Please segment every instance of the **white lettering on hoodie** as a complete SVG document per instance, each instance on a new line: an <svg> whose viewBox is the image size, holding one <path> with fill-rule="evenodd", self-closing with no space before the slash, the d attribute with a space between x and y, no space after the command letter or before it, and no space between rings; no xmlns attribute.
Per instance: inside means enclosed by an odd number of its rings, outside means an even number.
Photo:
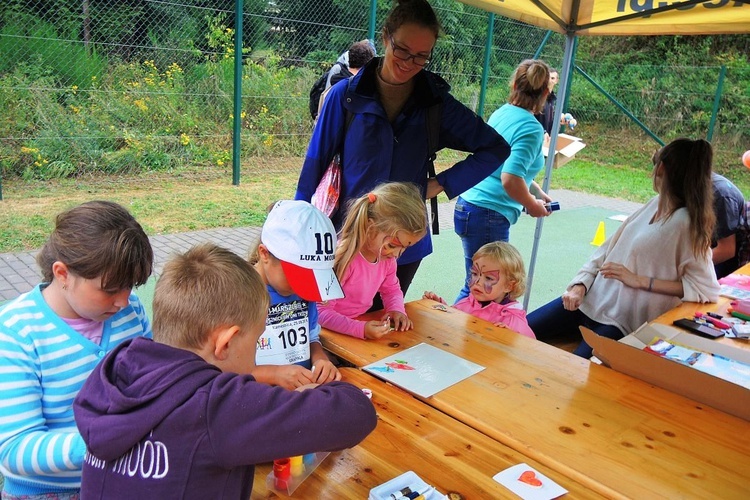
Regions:
<svg viewBox="0 0 750 500"><path fill-rule="evenodd" d="M168 449L163 442L150 440L151 435L144 441L138 443L126 453L112 463L112 473L133 477L137 475L143 479L162 479L169 473L169 466ZM94 468L102 470L107 466L107 462L103 461L87 451L85 458L85 462Z"/></svg>

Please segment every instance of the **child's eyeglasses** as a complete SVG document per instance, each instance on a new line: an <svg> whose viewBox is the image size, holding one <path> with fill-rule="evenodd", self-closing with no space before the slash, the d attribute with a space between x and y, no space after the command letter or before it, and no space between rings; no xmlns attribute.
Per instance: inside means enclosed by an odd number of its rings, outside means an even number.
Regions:
<svg viewBox="0 0 750 500"><path fill-rule="evenodd" d="M430 63L431 51L429 56L417 55L412 54L404 48L397 45L394 40L392 34L389 34L389 39L391 44L391 48L395 57L402 60L407 61L411 59L415 65L420 66L425 66Z"/></svg>

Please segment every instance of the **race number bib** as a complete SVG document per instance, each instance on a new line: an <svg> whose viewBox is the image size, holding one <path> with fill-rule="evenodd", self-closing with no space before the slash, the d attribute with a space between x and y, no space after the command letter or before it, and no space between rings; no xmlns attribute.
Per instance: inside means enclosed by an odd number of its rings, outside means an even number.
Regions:
<svg viewBox="0 0 750 500"><path fill-rule="evenodd" d="M258 340L256 354L256 365L283 365L303 363L310 359L310 339L308 302L300 300L277 304L269 308L265 331Z"/></svg>

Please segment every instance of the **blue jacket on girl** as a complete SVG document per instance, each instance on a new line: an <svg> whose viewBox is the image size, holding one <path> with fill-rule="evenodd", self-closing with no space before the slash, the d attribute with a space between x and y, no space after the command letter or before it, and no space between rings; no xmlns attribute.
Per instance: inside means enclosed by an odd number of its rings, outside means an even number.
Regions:
<svg viewBox="0 0 750 500"><path fill-rule="evenodd" d="M447 148L473 153L436 176L449 198L453 198L476 184L496 170L510 154L510 145L476 114L449 94L450 86L440 77L424 69L415 76L413 93L393 123L389 122L386 114L379 100L376 88L377 70L381 58L374 58L357 75L334 85L325 100L311 138L294 198L309 201L335 153L342 151L342 170L340 207L344 208L349 200L363 195L380 183L388 181L411 182L420 186L423 194L426 190L429 152L427 109L441 102L441 123L437 150ZM405 251L399 260L399 264L407 264L420 260L431 253L432 245L429 235ZM340 227L345 211L340 208L332 219L336 227ZM344 139L347 110L353 115Z"/></svg>

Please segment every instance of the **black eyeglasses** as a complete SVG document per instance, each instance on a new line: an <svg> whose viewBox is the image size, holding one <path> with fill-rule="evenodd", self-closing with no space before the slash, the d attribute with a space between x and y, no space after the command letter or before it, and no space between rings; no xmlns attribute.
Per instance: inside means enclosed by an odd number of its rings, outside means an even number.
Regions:
<svg viewBox="0 0 750 500"><path fill-rule="evenodd" d="M402 60L407 61L411 59L415 65L420 66L425 66L430 63L431 51L429 56L417 55L412 54L404 48L397 45L394 40L392 34L389 34L389 38L394 56Z"/></svg>

